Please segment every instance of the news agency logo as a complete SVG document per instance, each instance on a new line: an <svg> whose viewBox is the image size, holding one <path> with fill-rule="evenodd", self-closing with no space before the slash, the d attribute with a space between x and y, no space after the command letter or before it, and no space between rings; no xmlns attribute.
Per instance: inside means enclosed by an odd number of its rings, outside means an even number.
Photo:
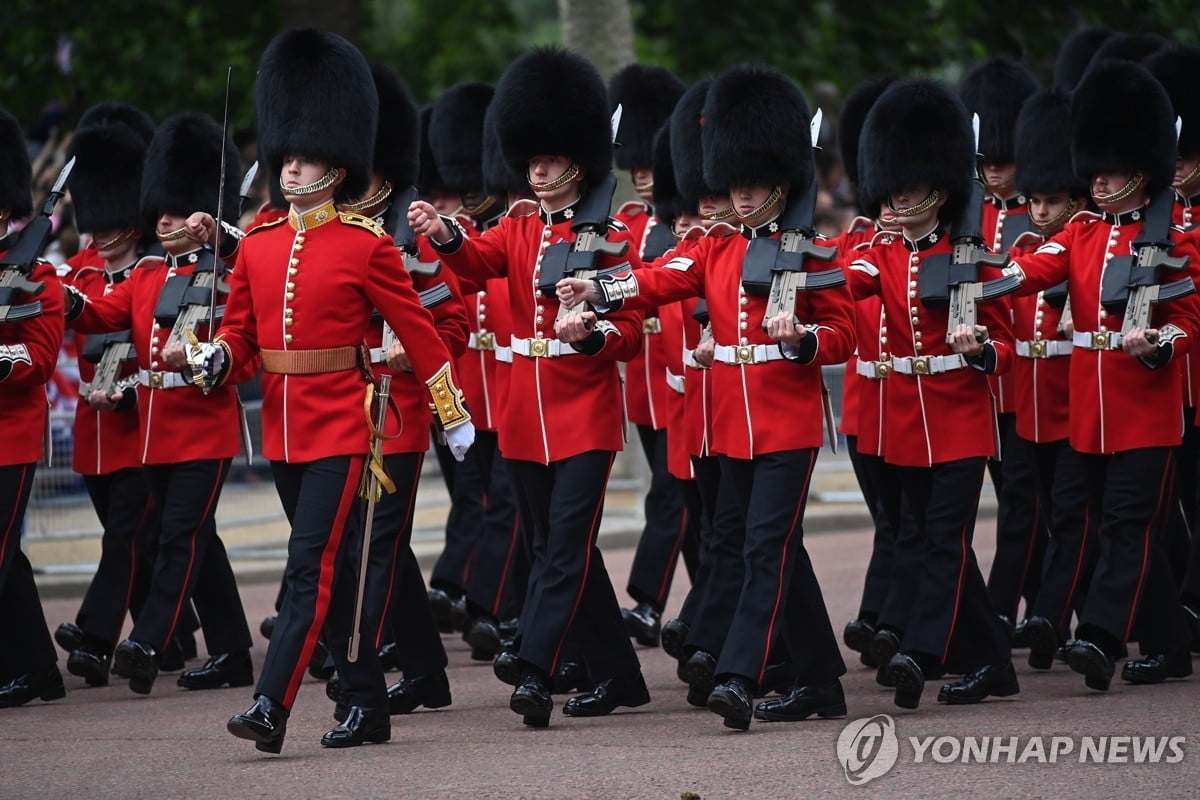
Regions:
<svg viewBox="0 0 1200 800"><path fill-rule="evenodd" d="M893 718L884 713L873 717L854 720L845 727L839 736L837 744L837 754L848 782L854 786L862 786L890 771L897 761L899 750L899 745Z"/></svg>
<svg viewBox="0 0 1200 800"><path fill-rule="evenodd" d="M906 736L913 764L1051 764L1076 762L1082 764L1177 764L1184 761L1187 738L1183 736L1130 736L1126 735L1076 736L1005 736L984 735L980 736ZM862 786L888 773L896 764L899 757L900 743L893 717L882 714L855 720L845 726L838 738L837 754L847 780L852 786Z"/></svg>

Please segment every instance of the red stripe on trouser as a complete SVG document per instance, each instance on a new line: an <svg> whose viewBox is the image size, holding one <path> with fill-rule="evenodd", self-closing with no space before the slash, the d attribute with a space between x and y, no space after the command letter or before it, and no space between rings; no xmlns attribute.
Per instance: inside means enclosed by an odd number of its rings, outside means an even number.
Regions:
<svg viewBox="0 0 1200 800"><path fill-rule="evenodd" d="M507 551L496 593L493 599L491 614L495 617L499 617L501 610L502 602L513 557L520 540L520 523L519 516L514 516L513 527L509 547Z"/></svg>
<svg viewBox="0 0 1200 800"><path fill-rule="evenodd" d="M374 646L378 650L381 645L384 632L388 627L388 622L390 618L390 604L392 599L395 582L395 576L398 560L398 553L404 538L403 531L411 529L415 507L415 496L418 489L421 470L420 460L418 460L407 506L408 512L402 525L401 532L396 535L393 549L385 602L382 606L376 635L374 639Z"/></svg>
<svg viewBox="0 0 1200 800"><path fill-rule="evenodd" d="M8 551L7 544L10 536L14 530L18 528L19 517L18 516L19 510L22 508L21 497L22 492L21 487L25 484L27 472L31 468L30 465L23 465L21 469L21 475L18 484L18 488L16 500L13 505L11 516L5 528L3 538L0 542L0 569L5 565L5 558Z"/></svg>
<svg viewBox="0 0 1200 800"><path fill-rule="evenodd" d="M689 513L685 507L682 514L679 530L666 566L659 589L656 595L656 601L661 609L664 606L676 564L686 533L689 521Z"/></svg>
<svg viewBox="0 0 1200 800"><path fill-rule="evenodd" d="M961 606L961 599L967 566L969 545L966 538L968 528L973 524L973 520L964 524L960 534L960 569L959 569L952 615L941 657L942 663L946 661L956 626Z"/></svg>
<svg viewBox="0 0 1200 800"><path fill-rule="evenodd" d="M1136 613L1139 606L1151 555L1152 541L1153 534L1156 524L1164 514L1164 498L1168 492L1173 454L1169 452L1167 458L1157 503L1145 530L1143 545L1143 556L1138 581L1122 641L1126 642L1130 640L1136 619Z"/></svg>
<svg viewBox="0 0 1200 800"><path fill-rule="evenodd" d="M767 667L771 651L771 647L774 637L774 629L777 622L783 601L783 587L785 571L787 567L787 554L790 543L800 522L800 518L805 504L810 485L811 477L816 461L816 454L813 453L803 484L803 488L798 500L788 534L784 542L777 579L777 586L776 597L768 624L762 662L760 668L759 673L755 678L756 683L761 681Z"/></svg>
<svg viewBox="0 0 1200 800"><path fill-rule="evenodd" d="M567 624L562 632L551 663L549 671L551 677L556 672L561 652L568 634L574 623L590 572L591 557L595 547L595 541L598 531L604 500L604 492L602 491L593 516L587 543L587 553L583 573ZM606 485L615 457L614 453L610 458L609 468L606 472Z"/></svg>
<svg viewBox="0 0 1200 800"><path fill-rule="evenodd" d="M336 558L344 532L346 520L353 506L363 464L364 456L352 456L348 467L346 481L328 540L321 557L317 586L317 594L312 622L304 640L300 654L287 685L285 697L281 699L284 707L290 710L294 702L299 686L311 657L328 611L331 595L331 589Z"/></svg>
<svg viewBox="0 0 1200 800"><path fill-rule="evenodd" d="M195 565L196 545L196 537L209 515L215 513L215 505L224 481L227 463L223 463L218 469L217 476L203 514L190 536L190 550L188 564L180 587L176 608L164 639L162 643L160 652L164 652L172 640L183 608L190 598L190 593L187 588L190 582L190 576Z"/></svg>
<svg viewBox="0 0 1200 800"><path fill-rule="evenodd" d="M1082 575L1085 563L1085 557L1091 525L1090 520L1090 506L1084 511L1084 526L1073 579L1062 610L1056 621L1056 629L1062 629L1069 621L1070 617L1073 612L1074 600Z"/></svg>

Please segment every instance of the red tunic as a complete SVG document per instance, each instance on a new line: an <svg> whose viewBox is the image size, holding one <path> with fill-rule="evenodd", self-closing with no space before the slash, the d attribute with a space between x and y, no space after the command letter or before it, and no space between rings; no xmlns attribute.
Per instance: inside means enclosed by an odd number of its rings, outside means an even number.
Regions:
<svg viewBox="0 0 1200 800"><path fill-rule="evenodd" d="M338 214L331 202L300 215L292 211L286 221L258 228L242 241L231 283L226 316L216 338L229 349L232 360L228 382L248 379L256 369L260 350L295 351L360 346L366 339L373 309L378 308L407 351L417 379L424 384L452 360L439 336L430 313L422 307L394 242L373 220L353 214ZM359 368L308 375L269 373L263 375L263 452L268 459L302 463L333 456L366 454L370 437L363 407L366 381Z"/></svg>
<svg viewBox="0 0 1200 800"><path fill-rule="evenodd" d="M666 356L661 336L662 325L656 310L650 309L645 314L643 347L635 357L628 362L625 372L625 399L629 421L636 425L651 427L659 431L667 426L668 416L666 409L668 389L665 379ZM643 202L631 201L623 205L613 216L627 226L639 253L643 253L649 232L658 222Z"/></svg>
<svg viewBox="0 0 1200 800"><path fill-rule="evenodd" d="M873 391L881 396L882 388L875 385L877 381L869 380L858 374L857 364L864 345L874 353L877 349L876 345L880 334L879 326L881 315L878 298L869 298L854 305L857 349L847 361L843 374L841 416L839 423L839 432L847 436L859 437L860 433L859 417L862 395ZM856 253L868 248L878 229L873 221L861 216L854 219L846 231L830 240L830 244L837 247L840 261L844 264L851 263ZM866 355L866 360L877 360L877 356ZM878 428L877 420L871 427ZM879 454L869 449L870 454Z"/></svg>
<svg viewBox="0 0 1200 800"><path fill-rule="evenodd" d="M696 368L693 361L685 362L684 353L695 348L702 334L702 326L692 317L699 298L689 298L660 306L661 340L665 358L664 375L667 388L666 404L668 457L667 466L669 474L681 480L690 480L694 478L691 456L702 453L707 410L693 402L702 395L708 371ZM704 234L698 230L694 237L683 241L656 261L653 266L657 267L679 254L683 254ZM689 413L689 397L691 397L697 413Z"/></svg>
<svg viewBox="0 0 1200 800"><path fill-rule="evenodd" d="M897 374L896 360L917 357L950 357L954 355L946 341L948 309L927 308L916 291L919 270L924 258L952 251L950 237L938 231L914 243L902 237L870 249L858 256L847 271L856 299L880 294L887 326L886 345L892 368L884 383L883 459L892 465L922 467L966 458L995 455L996 418L985 374L970 365L937 374ZM988 328L999 373L1008 370L1011 364L1011 329L1008 310L993 303L980 303L978 310L979 322ZM981 278L987 280L1000 274L995 270L982 270Z"/></svg>
<svg viewBox="0 0 1200 800"><path fill-rule="evenodd" d="M982 209L982 227L985 243L992 253L1002 253L1007 249L1004 245L1004 230L1006 219L1015 216L1027 216L1028 209L1021 196L1007 201L984 202ZM1016 413L1016 405L1013 382L1016 376L989 375L988 380L993 395L997 402L997 413ZM1012 297L1005 297L991 302L1003 305L1011 305Z"/></svg>
<svg viewBox="0 0 1200 800"><path fill-rule="evenodd" d="M4 366L0 371L0 430L4 430L4 444L0 451L0 465L7 466L35 463L42 457L47 427L48 404L45 386L55 372L64 332L64 303L62 289L54 267L46 262L40 262L31 269L30 281L44 283L45 288L37 298L42 304L42 313L35 318L17 323L0 324L0 353ZM6 255L10 239L0 239L0 256ZM20 298L18 303L31 302L34 298ZM7 613L16 613L16 609L8 609Z"/></svg>
<svg viewBox="0 0 1200 800"><path fill-rule="evenodd" d="M219 387L206 396L200 389L190 385L167 387L138 384L138 407L140 438L136 454L142 464L171 464L200 460L233 458L242 448L242 423L238 399L233 387ZM89 295L81 315L70 324L81 333L98 333L131 329L140 370L173 377L177 375L159 361L160 348L165 345L172 326L157 323L154 314L162 288L172 275L189 276L194 270L193 253L166 260L156 257L142 259L129 277L106 294Z"/></svg>
<svg viewBox="0 0 1200 800"><path fill-rule="evenodd" d="M558 298L542 294L537 288L542 253L549 245L576 240L571 226L572 206L553 213L505 218L485 233L437 247L447 265L467 281L506 277L512 318L512 344L516 350L528 348L531 340L550 340L544 347L562 348L563 355L542 358L514 352L508 399L499 428L499 447L506 458L547 464L593 450L616 451L624 448L623 406L617 362L630 360L642 345L641 315L626 312L607 317L604 347L594 356L583 355L555 339L554 325L559 306ZM620 224L610 226L609 241L630 242L629 232ZM628 259L640 266L640 261L631 249L623 259L601 256L601 266L616 266Z"/></svg>
<svg viewBox="0 0 1200 800"><path fill-rule="evenodd" d="M1070 360L1071 409L1069 422L1071 446L1083 453L1108 454L1138 448L1179 445L1183 433L1182 396L1179 370L1170 364L1154 370L1118 349L1093 350L1076 346ZM1129 255L1143 224L1139 220L1110 218L1072 223L1034 253L1014 260L1026 275L1022 293L1034 293L1068 280L1072 316L1076 335L1121 330L1121 317L1108 315L1099 302L1105 266L1113 255ZM1157 306L1152 315L1155 326L1173 324L1183 333L1173 341L1173 358L1187 354L1200 321L1200 299L1196 294ZM1172 256L1191 256L1191 276L1200 278L1200 253L1197 249L1198 235L1172 231Z"/></svg>
<svg viewBox="0 0 1200 800"><path fill-rule="evenodd" d="M136 407L112 411L98 411L87 402L84 391L80 391L80 401L76 402L72 470L83 475L106 475L121 469L140 467L140 423ZM130 268L115 275L106 272L105 259L90 245L67 261L73 270L63 279L86 295L100 297L109 293L132 273ZM95 375L96 365L81 357L78 362L81 384L91 384ZM83 353L86 337L79 333L76 337L77 352ZM121 377L136 373L136 366L131 363L122 370Z"/></svg>
<svg viewBox="0 0 1200 800"><path fill-rule="evenodd" d="M823 413L821 364L843 364L854 348L852 304L848 288L844 287L802 293L797 300L796 315L818 337L815 356L805 365L783 359L731 364L717 360L713 366L713 452L748 460L765 453L820 447L823 440ZM662 268L637 272L638 295L626 301L632 308L651 307L701 294L706 300L716 346L753 348L760 345L763 352L779 349L779 343L769 337L762 328L767 298L746 292L741 283L742 263L753 236L779 236L768 225L753 231L745 228L742 235L708 236L696 242L692 249L665 262ZM781 424L781 409L787 416Z"/></svg>
<svg viewBox="0 0 1200 800"><path fill-rule="evenodd" d="M1200 356L1189 352L1177 360L1181 374L1181 386L1183 393L1184 408L1197 408L1200 404L1200 360ZM1189 230L1200 221L1200 197L1185 198L1177 194L1173 212L1173 224Z"/></svg>

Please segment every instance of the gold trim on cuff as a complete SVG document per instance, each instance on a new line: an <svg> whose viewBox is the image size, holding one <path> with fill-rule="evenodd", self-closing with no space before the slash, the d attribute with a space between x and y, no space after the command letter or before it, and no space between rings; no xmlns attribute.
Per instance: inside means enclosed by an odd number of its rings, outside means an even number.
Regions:
<svg viewBox="0 0 1200 800"><path fill-rule="evenodd" d="M446 362L426 383L432 398L431 408L437 415L444 428L448 429L456 426L471 419L470 415L465 406L463 393L453 382L449 362Z"/></svg>

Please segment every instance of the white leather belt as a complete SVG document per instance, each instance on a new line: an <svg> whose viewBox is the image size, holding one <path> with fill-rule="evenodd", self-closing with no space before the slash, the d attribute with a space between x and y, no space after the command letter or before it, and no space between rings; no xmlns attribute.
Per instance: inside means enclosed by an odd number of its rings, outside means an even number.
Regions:
<svg viewBox="0 0 1200 800"><path fill-rule="evenodd" d="M384 364L386 361L386 351L381 347L376 347L369 349L370 364Z"/></svg>
<svg viewBox="0 0 1200 800"><path fill-rule="evenodd" d="M935 375L967 367L964 357L959 354L949 354L951 355L914 357L896 357L891 360L891 371L907 375Z"/></svg>
<svg viewBox="0 0 1200 800"><path fill-rule="evenodd" d="M714 360L733 365L744 365L755 364L785 359L777 344L759 344L757 345L746 345L734 346L714 345Z"/></svg>
<svg viewBox="0 0 1200 800"><path fill-rule="evenodd" d="M468 347L471 349L481 351L496 351L495 336L492 332L473 332L469 334Z"/></svg>
<svg viewBox="0 0 1200 800"><path fill-rule="evenodd" d="M868 361L860 360L856 362L856 373L863 377L871 379L886 379L892 370L892 365L890 361Z"/></svg>
<svg viewBox="0 0 1200 800"><path fill-rule="evenodd" d="M513 360L513 351L511 346L506 346L496 345L494 348L495 357L497 362L511 364Z"/></svg>
<svg viewBox="0 0 1200 800"><path fill-rule="evenodd" d="M1122 340L1122 333L1110 331L1102 332L1086 332L1076 331L1073 335L1073 342L1075 346L1090 350L1116 350L1121 348Z"/></svg>
<svg viewBox="0 0 1200 800"><path fill-rule="evenodd" d="M1052 340L1048 341L1040 340L1030 341L1018 340L1015 344L1015 351L1018 356L1028 358L1049 358L1070 355L1074 346L1073 342L1062 340Z"/></svg>
<svg viewBox="0 0 1200 800"><path fill-rule="evenodd" d="M683 394L685 391L685 379L683 375L677 375L666 369L666 379L668 387L678 393Z"/></svg>
<svg viewBox="0 0 1200 800"><path fill-rule="evenodd" d="M511 337L511 348L513 353L532 358L553 358L581 354L567 343L554 339L531 339Z"/></svg>
<svg viewBox="0 0 1200 800"><path fill-rule="evenodd" d="M169 389L186 387L194 385L177 372L152 372L139 368L138 375L138 381L141 385L158 389Z"/></svg>

